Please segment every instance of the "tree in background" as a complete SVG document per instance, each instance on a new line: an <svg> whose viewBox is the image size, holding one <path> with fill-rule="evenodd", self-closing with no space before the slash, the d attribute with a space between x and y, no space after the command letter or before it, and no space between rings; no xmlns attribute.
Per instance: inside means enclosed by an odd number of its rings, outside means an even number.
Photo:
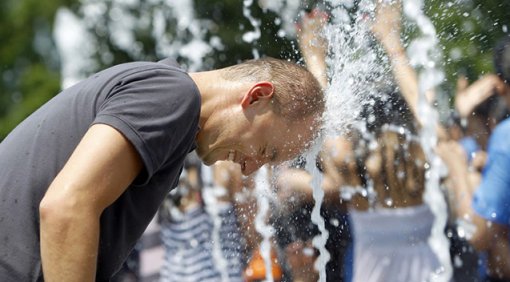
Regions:
<svg viewBox="0 0 510 282"><path fill-rule="evenodd" d="M0 45L0 69L1 73L0 84L0 141L22 120L58 92L60 83L59 68L59 58L54 47L52 37L52 26L55 10L62 5L70 5L73 0L49 0L45 1L33 0L1 0L0 5L0 37L3 41Z"/></svg>
<svg viewBox="0 0 510 282"><path fill-rule="evenodd" d="M94 62L94 69L84 70L84 75L115 64L136 60L156 60L166 56L171 56L190 69L197 68L198 60L202 69L218 68L237 63L242 60L253 58L254 47L260 55L298 59L299 55L293 37L284 31L282 19L270 10L260 8L257 1L246 7L242 5L251 1L229 0L154 0L150 1L78 0L2 0L0 4L0 67L2 75L0 81L0 140L4 138L17 124L60 90L60 59L52 36L57 9L64 6L82 18L93 16L93 21L86 22L86 28L89 32L94 49L89 59ZM458 74L464 74L474 81L479 75L492 71L492 49L496 41L510 30L510 2L501 0L426 0L426 12L435 24L443 51L447 88L452 91ZM247 17L246 12L254 19L260 21L260 38L253 40L242 39L246 34L256 29ZM260 3L273 3L266 0L259 0ZM99 9L87 9L94 6ZM293 2L280 0L284 3Z"/></svg>
<svg viewBox="0 0 510 282"><path fill-rule="evenodd" d="M449 1L437 0L426 0L427 13L435 25L443 49L444 67L449 88L453 89L458 75L465 75L472 81L476 80L480 75L494 71L493 66L492 51L496 43L504 36L510 34L510 1L498 0L453 0Z"/></svg>

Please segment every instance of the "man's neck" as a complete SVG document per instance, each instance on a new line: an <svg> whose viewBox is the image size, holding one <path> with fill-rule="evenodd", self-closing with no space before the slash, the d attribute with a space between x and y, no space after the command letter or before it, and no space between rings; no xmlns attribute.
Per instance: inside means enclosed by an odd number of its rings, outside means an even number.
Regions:
<svg viewBox="0 0 510 282"><path fill-rule="evenodd" d="M235 95L234 91L236 91L231 82L222 78L218 70L211 71L188 73L198 87L201 97L201 104L200 125L202 126L214 112L229 106L232 102L232 100Z"/></svg>

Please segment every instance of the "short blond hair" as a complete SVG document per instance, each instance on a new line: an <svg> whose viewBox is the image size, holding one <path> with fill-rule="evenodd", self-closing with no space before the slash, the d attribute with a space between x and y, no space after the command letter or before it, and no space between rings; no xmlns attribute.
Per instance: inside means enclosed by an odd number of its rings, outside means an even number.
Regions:
<svg viewBox="0 0 510 282"><path fill-rule="evenodd" d="M318 118L322 117L325 107L325 101L322 89L316 78L305 68L293 62L267 57L266 58L250 60L239 64L222 69L223 77L228 80L235 81L247 81L251 82L262 81L267 81L272 82L275 88L273 96L273 111L288 121L296 121L304 119L311 116Z"/></svg>

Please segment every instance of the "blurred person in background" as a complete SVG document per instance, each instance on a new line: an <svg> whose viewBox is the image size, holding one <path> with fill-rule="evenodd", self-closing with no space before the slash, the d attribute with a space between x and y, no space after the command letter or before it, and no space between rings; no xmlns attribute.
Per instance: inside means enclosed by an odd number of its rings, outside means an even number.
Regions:
<svg viewBox="0 0 510 282"><path fill-rule="evenodd" d="M303 167L304 163L296 162L293 166L280 168L277 173L276 187L278 202L284 204L276 207L272 222L276 232L276 238L278 245L282 250L286 268L288 269L290 281L310 282L319 280L319 272L314 268L319 252L312 243L314 237L319 235L319 228L313 223L311 214L315 203L312 194L312 176ZM325 227L329 234L325 244L326 249L329 253L330 259L326 265L326 281L349 281L346 272L348 265L347 249L350 243L350 233L346 205L340 201L338 187L329 187L324 183L323 188L325 192L324 201L320 208L320 214L324 219Z"/></svg>
<svg viewBox="0 0 510 282"><path fill-rule="evenodd" d="M468 240L478 251L487 253L486 276L483 281L510 281L510 174L508 170L510 162L510 149L508 141L510 137L510 120L508 118L498 124L491 133L487 147L487 159L480 178L478 170L470 168L470 163L468 159L468 152L460 143L454 141L439 143L437 151L449 169L450 188L456 201L455 211L459 222L463 222L464 231ZM505 37L497 45L494 51L494 60L496 73L502 85L496 82L494 88L506 102L506 107L510 108L510 37ZM479 92L471 92L475 97L468 99L484 102L475 95L483 95ZM456 103L462 104L467 97ZM466 106L467 111L474 108ZM493 94L489 93L485 97Z"/></svg>
<svg viewBox="0 0 510 282"><path fill-rule="evenodd" d="M165 250L164 262L161 270L160 281L176 282L185 281L221 281L226 278L230 281L243 281L243 271L246 263L245 254L245 241L240 231L236 212L232 201L229 195L241 190L241 172L238 165L228 162L218 162L210 168L214 171L214 178L205 181L202 172L202 163L195 154L189 154L186 163L178 188L172 191L158 211L161 228L161 236ZM207 202L207 197L214 197L213 202ZM206 193L205 189L210 189L210 193Z"/></svg>
<svg viewBox="0 0 510 282"><path fill-rule="evenodd" d="M381 88L381 97L374 97L374 106L363 109L361 125L353 125L349 133L326 141L321 157L323 164L326 183L330 182L341 191L344 200L348 201L354 244L353 281L428 281L441 266L437 257L427 242L431 233L434 217L428 205L423 202L423 193L425 188L426 158L419 141L418 132L421 122L417 116L418 86L416 72L410 66L400 39L400 24L401 18L400 3L378 2L375 20L372 24L372 31L389 58L394 78L398 86L398 90Z"/></svg>

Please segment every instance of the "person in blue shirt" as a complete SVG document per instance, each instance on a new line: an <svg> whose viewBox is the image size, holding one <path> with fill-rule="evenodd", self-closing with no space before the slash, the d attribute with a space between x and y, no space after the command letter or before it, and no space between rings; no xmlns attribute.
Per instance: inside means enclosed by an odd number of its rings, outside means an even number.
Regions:
<svg viewBox="0 0 510 282"><path fill-rule="evenodd" d="M443 142L438 145L437 152L443 159L449 170L451 185L456 202L456 214L459 220L474 228L470 233L467 227L466 237L476 250L487 252L487 277L485 281L510 281L510 172L508 168L510 164L510 117L496 126L490 137L487 150L488 156L483 170L481 179L479 183L470 181L473 171L469 171L466 153L460 144L454 141ZM506 37L497 46L495 50L495 59L496 73L506 86L503 92L503 96L507 103L507 107L510 107L510 37Z"/></svg>

